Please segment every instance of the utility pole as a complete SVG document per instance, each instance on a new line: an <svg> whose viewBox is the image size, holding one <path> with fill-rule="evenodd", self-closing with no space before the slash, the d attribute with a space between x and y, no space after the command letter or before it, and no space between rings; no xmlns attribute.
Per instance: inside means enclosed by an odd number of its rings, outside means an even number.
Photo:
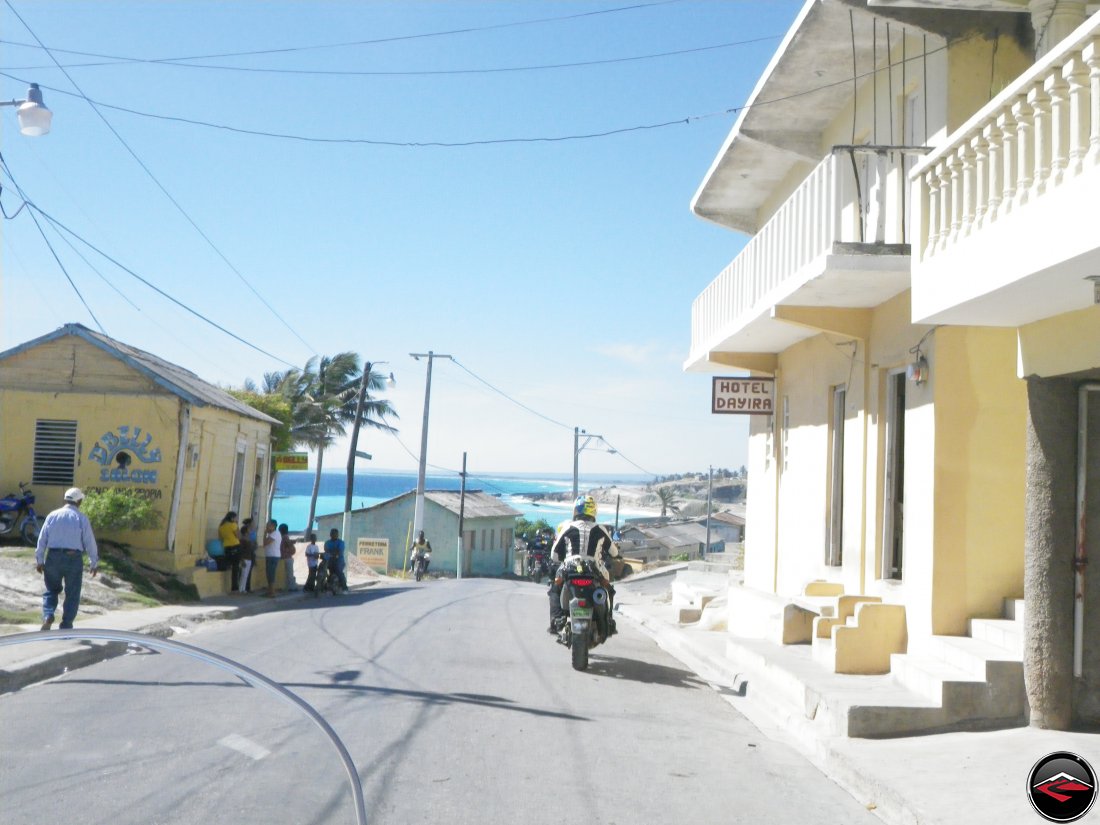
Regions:
<svg viewBox="0 0 1100 825"><path fill-rule="evenodd" d="M589 434L575 426L574 432L573 467L573 477L572 494L574 502L579 494L579 484L578 480L579 470L579 453L590 446L589 445L593 440L604 441L603 435ZM618 452L613 448L608 447L605 451L612 454ZM580 436L585 435L584 443L580 444Z"/></svg>
<svg viewBox="0 0 1100 825"><path fill-rule="evenodd" d="M427 367L425 396L422 425L421 446L419 460L418 478L415 503L413 534L414 539L418 536L423 527L427 444L432 368L434 358L442 358L453 360L452 355L437 354L430 350L426 353L409 353L414 359L427 358L428 362Z"/></svg>
<svg viewBox="0 0 1100 825"><path fill-rule="evenodd" d="M706 506L707 515L706 524L706 543L703 552L703 561L706 561L706 555L710 548L711 526L711 511L712 489L713 466L708 466L708 490Z"/></svg>
<svg viewBox="0 0 1100 825"><path fill-rule="evenodd" d="M457 556L457 579L462 579L463 575L463 542L464 510L466 479L467 453L464 451L463 455L460 488L460 506L458 527Z"/></svg>

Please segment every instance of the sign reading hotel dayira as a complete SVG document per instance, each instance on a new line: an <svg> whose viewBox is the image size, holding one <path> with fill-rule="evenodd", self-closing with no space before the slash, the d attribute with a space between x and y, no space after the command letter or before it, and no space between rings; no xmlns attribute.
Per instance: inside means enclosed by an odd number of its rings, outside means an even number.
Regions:
<svg viewBox="0 0 1100 825"><path fill-rule="evenodd" d="M358 538L356 552L358 558L377 571L385 573L387 569L389 550L389 538Z"/></svg>
<svg viewBox="0 0 1100 825"><path fill-rule="evenodd" d="M290 470L308 470L308 452L281 452L273 454L274 466L275 471Z"/></svg>
<svg viewBox="0 0 1100 825"><path fill-rule="evenodd" d="M774 415L774 377L714 377L712 388L712 414L723 414Z"/></svg>

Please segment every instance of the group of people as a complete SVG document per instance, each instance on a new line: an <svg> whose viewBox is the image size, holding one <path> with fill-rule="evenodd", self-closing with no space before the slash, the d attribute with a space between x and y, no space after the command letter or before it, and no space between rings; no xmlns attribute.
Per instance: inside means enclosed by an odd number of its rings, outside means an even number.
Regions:
<svg viewBox="0 0 1100 825"><path fill-rule="evenodd" d="M219 537L231 577L230 592L252 593L251 576L257 550L257 532L252 518L247 518L238 525L238 514L233 510L225 515L218 528ZM279 524L273 519L267 522L264 533L263 545L266 579L265 597L273 597L275 593L275 582L280 563L283 567L287 593L300 591L294 573L294 557L298 549L290 537L288 524ZM340 589L347 590L345 542L339 537L339 530L333 528L324 546L324 554L331 571L337 578ZM316 543L316 533L309 533L306 559L309 572L304 588L308 592L314 589L318 567L322 560L321 550Z"/></svg>

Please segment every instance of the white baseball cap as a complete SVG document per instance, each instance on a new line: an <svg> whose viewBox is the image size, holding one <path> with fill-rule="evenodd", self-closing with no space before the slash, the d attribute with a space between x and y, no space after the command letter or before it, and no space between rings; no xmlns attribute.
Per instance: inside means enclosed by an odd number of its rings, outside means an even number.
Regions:
<svg viewBox="0 0 1100 825"><path fill-rule="evenodd" d="M85 497L84 493L78 488L74 487L67 490L64 495L65 502L80 503Z"/></svg>

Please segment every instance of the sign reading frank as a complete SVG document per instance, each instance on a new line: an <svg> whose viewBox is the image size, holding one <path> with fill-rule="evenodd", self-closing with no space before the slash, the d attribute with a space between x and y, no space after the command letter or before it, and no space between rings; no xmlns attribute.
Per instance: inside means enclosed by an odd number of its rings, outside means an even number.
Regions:
<svg viewBox="0 0 1100 825"><path fill-rule="evenodd" d="M141 469L133 465L136 458L141 464L155 464L161 462L162 457L160 448L149 449L153 439L152 434L144 433L141 428L120 425L113 431L109 431L99 437L89 454L88 459L101 465L99 482L128 482L136 484L157 484L158 471L154 469Z"/></svg>
<svg viewBox="0 0 1100 825"><path fill-rule="evenodd" d="M712 389L712 414L723 414L774 415L774 377L714 377Z"/></svg>

